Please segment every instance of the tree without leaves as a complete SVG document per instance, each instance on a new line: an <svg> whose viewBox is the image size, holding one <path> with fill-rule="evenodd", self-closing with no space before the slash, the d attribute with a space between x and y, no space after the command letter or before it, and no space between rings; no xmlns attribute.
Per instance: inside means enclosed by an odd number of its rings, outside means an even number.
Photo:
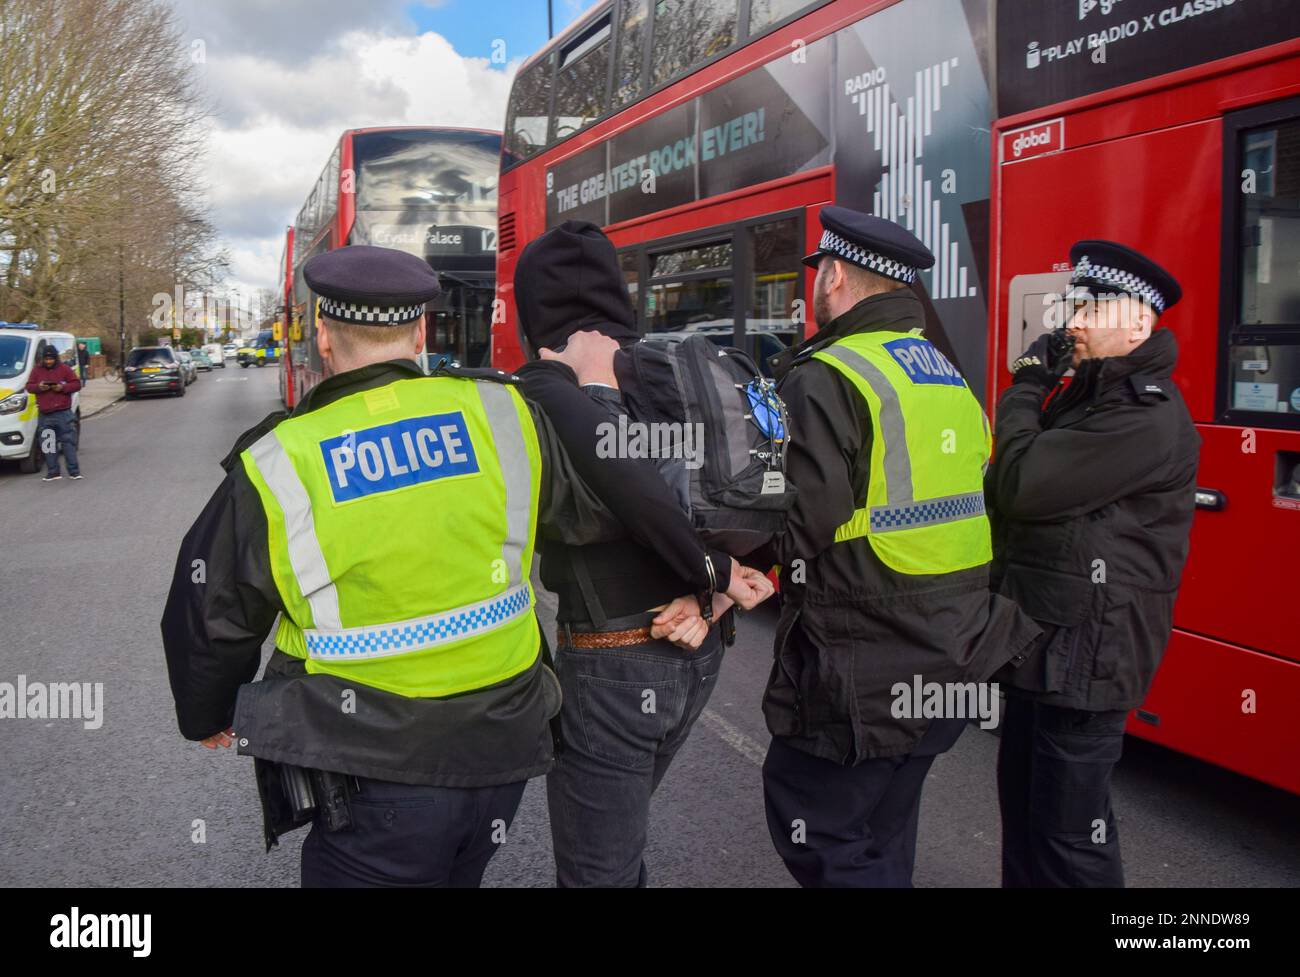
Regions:
<svg viewBox="0 0 1300 977"><path fill-rule="evenodd" d="M115 336L120 275L130 324L143 326L155 293L172 293L175 284L210 288L224 261L202 205L198 173L204 139L203 112L188 52L169 8L156 0L8 0L0 5L0 259L0 316L63 324Z"/></svg>

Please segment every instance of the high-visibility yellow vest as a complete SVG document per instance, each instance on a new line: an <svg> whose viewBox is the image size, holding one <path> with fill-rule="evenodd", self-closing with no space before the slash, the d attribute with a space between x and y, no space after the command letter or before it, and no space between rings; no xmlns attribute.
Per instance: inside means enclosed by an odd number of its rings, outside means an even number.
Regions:
<svg viewBox="0 0 1300 977"><path fill-rule="evenodd" d="M813 355L845 376L868 403L873 429L867 497L851 519L836 530L835 543L865 536L882 563L904 574L944 574L989 563L992 556L990 529L984 505L983 478L992 446L987 416L957 370L933 345L916 333L877 331L850 335Z"/></svg>
<svg viewBox="0 0 1300 977"><path fill-rule="evenodd" d="M530 580L541 476L541 458L536 429L524 400L508 385L450 377L411 378L347 396L323 407L285 420L240 455L266 512L272 572L286 611L275 634L278 648L305 660L308 673L327 673L409 697L442 697L485 687L520 673L536 662L540 644Z"/></svg>

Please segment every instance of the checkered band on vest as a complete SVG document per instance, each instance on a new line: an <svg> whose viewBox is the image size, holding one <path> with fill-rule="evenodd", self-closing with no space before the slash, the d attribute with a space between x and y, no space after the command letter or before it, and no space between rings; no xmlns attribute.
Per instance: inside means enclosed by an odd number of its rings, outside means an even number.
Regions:
<svg viewBox="0 0 1300 977"><path fill-rule="evenodd" d="M322 297L320 301L320 309L322 314L338 321L357 324L396 325L414 321L424 312L423 303L409 306L390 306L368 305L340 301Z"/></svg>
<svg viewBox="0 0 1300 977"><path fill-rule="evenodd" d="M1082 285L1095 284L1120 290L1135 295L1148 303L1158 312L1163 312L1166 305L1164 297L1153 285L1133 273L1105 266L1093 264L1085 254L1080 258L1071 278L1070 285Z"/></svg>
<svg viewBox="0 0 1300 977"><path fill-rule="evenodd" d="M985 511L985 497L981 492L936 499L873 507L870 513L870 530L876 533L950 522L983 515Z"/></svg>
<svg viewBox="0 0 1300 977"><path fill-rule="evenodd" d="M381 657L421 650L490 631L526 613L531 605L528 586L522 584L489 601L425 618L369 628L357 628L334 631L322 630L306 630L304 636L309 657L319 660L344 661Z"/></svg>
<svg viewBox="0 0 1300 977"><path fill-rule="evenodd" d="M829 230L824 230L818 250L841 257L856 265L891 279L910 284L914 280L917 269L907 264L866 249Z"/></svg>

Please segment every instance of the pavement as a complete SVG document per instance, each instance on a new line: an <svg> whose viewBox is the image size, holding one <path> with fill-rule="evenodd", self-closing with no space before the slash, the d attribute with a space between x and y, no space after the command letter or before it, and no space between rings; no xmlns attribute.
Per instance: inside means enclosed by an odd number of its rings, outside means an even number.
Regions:
<svg viewBox="0 0 1300 977"><path fill-rule="evenodd" d="M103 683L103 725L89 730L81 720L0 719L0 886L294 886L303 831L290 833L271 854L264 853L251 761L230 751L207 751L177 733L158 626L180 540L224 475L218 464L240 433L277 408L277 376L273 370L219 370L201 375L186 397L112 402L84 421L81 444L84 481L52 483L0 469L0 511L8 516L0 575L0 681ZM739 642L729 650L709 705L654 797L646 857L652 886L790 886L792 882L770 844L762 802L761 764L769 740L758 705L770 665L775 613L762 608L742 620ZM1131 738L1113 783L1129 886L1300 886L1300 798ZM922 805L915 884L991 888L999 883L999 822L995 789L996 734L973 727L931 769ZM507 841L487 869L485 885L543 887L555 884L543 783L530 782ZM543 617L554 616L554 600L539 592Z"/></svg>
<svg viewBox="0 0 1300 977"><path fill-rule="evenodd" d="M87 381L82 386L80 393L80 401L81 417L83 421L103 410L124 396L124 389L121 380L113 381L101 377Z"/></svg>

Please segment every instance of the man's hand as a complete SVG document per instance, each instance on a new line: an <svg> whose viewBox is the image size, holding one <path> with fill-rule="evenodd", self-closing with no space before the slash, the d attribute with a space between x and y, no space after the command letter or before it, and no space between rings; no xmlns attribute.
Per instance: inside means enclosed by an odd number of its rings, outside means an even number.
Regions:
<svg viewBox="0 0 1300 977"><path fill-rule="evenodd" d="M753 568L742 566L733 558L732 563L730 585L725 594L744 610L751 610L774 593L774 588L771 582L763 572Z"/></svg>
<svg viewBox="0 0 1300 977"><path fill-rule="evenodd" d="M692 594L674 599L653 619L651 630L651 636L656 639L667 638L670 642L687 651L697 650L707 635L710 625L703 619L698 600Z"/></svg>
<svg viewBox="0 0 1300 977"><path fill-rule="evenodd" d="M199 741L205 747L209 749L215 749L219 747L229 748L232 745L234 733L233 728L229 728L223 732L216 733Z"/></svg>
<svg viewBox="0 0 1300 977"><path fill-rule="evenodd" d="M1059 348L1051 342L1051 333L1045 333L1037 338L1012 365L1013 378L1017 381L1026 381L1037 382L1049 387L1069 368L1069 362L1059 355Z"/></svg>
<svg viewBox="0 0 1300 977"><path fill-rule="evenodd" d="M618 342L596 331L580 331L571 335L562 352L557 353L545 347L538 352L542 360L556 360L569 366L576 373L579 385L598 383L617 388L618 384L613 369L613 354L620 348Z"/></svg>

